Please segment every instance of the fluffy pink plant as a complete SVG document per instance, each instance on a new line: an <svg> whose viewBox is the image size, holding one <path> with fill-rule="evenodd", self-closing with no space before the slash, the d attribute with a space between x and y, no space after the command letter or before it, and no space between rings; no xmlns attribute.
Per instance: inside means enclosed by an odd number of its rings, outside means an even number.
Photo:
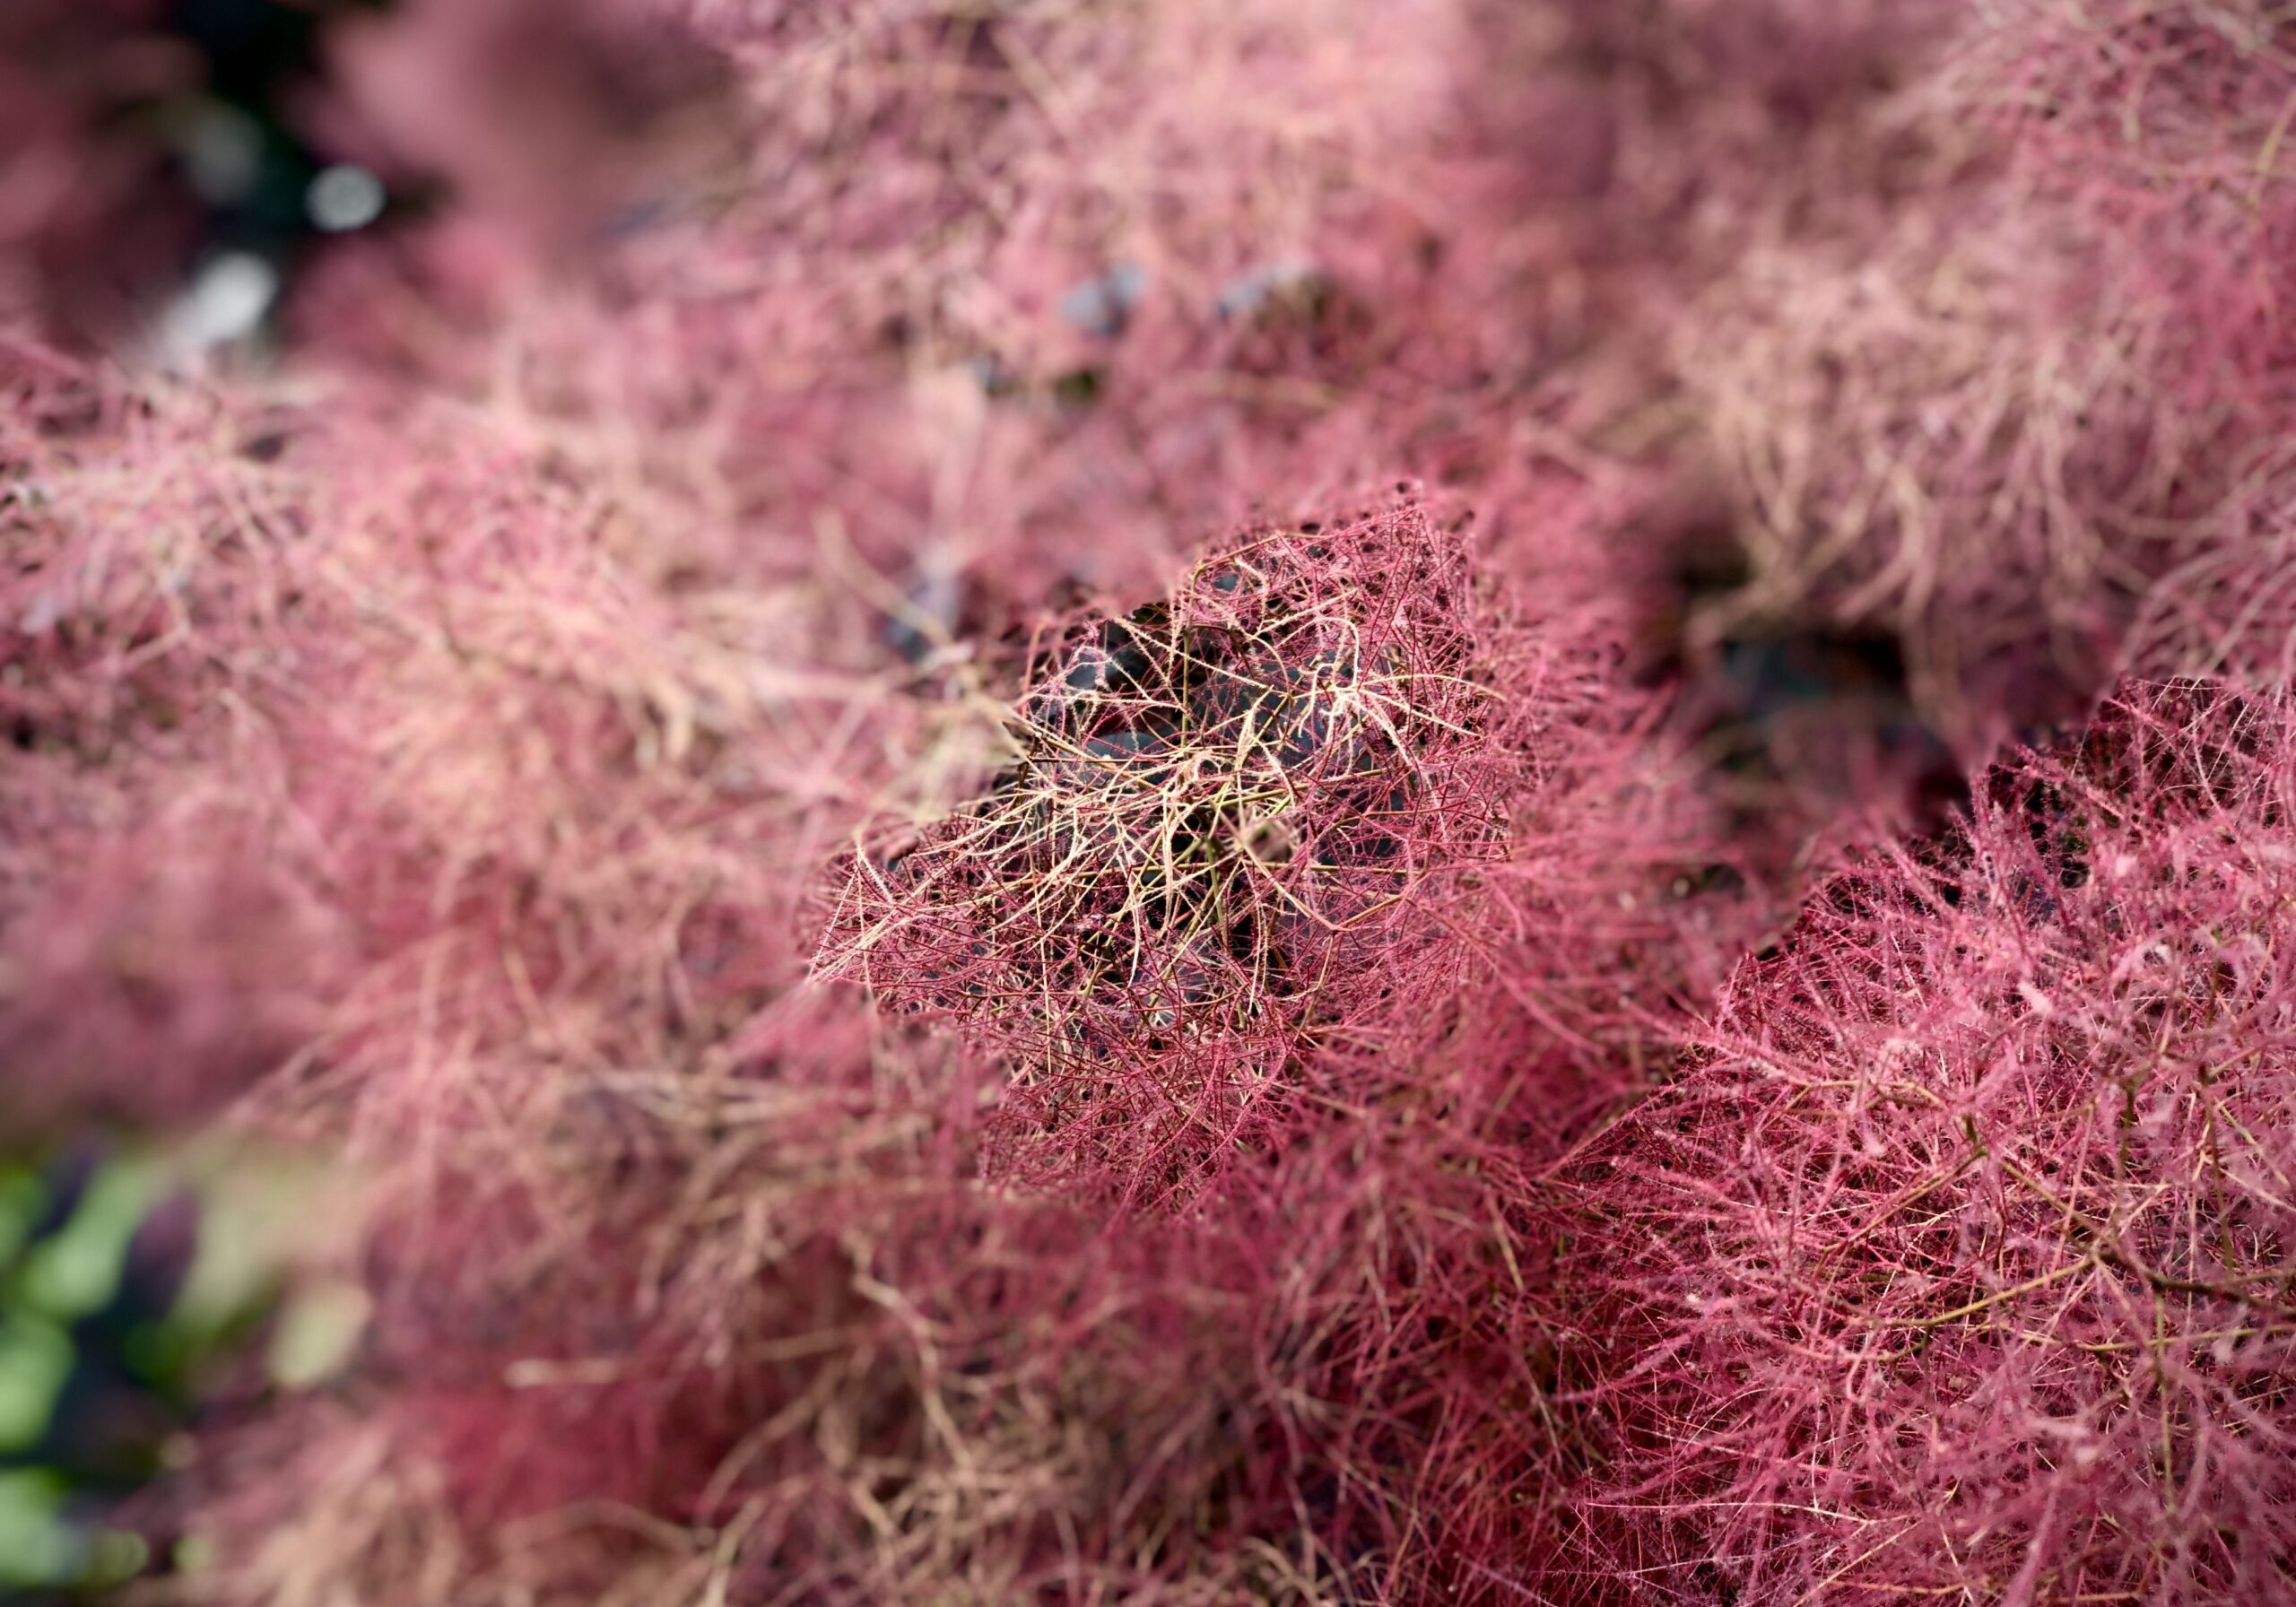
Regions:
<svg viewBox="0 0 2296 1607"><path fill-rule="evenodd" d="M1552 0L1531 6L1474 3L1463 8L1473 45L1458 64L1468 90L1457 109L1473 150L1490 165L1491 202L1535 221L1566 260L1605 282L1570 287L1594 311L1639 325L1664 308L1655 291L1691 289L1723 273L1751 239L1792 230L1866 223L1926 172L1931 135L1894 106L1970 20L1960 0L1667 0L1626 7L1589 0Z"/></svg>
<svg viewBox="0 0 2296 1607"><path fill-rule="evenodd" d="M204 873L268 854L356 937L359 969L252 1114L344 1149L380 1175L374 1350L344 1391L215 1448L236 1472L210 1511L238 1594L287 1603L351 1586L375 1600L830 1600L1507 1601L1619 1558L1667 1564L1719 1550L1711 1487L1654 1520L1628 1475L1684 1445L1631 1438L1712 1379L1674 1377L1715 1314L1667 1304L1680 1280L1745 1273L1711 1175L1619 1207L1639 1229L1713 1228L1718 1255L1606 1229L1610 1180L1555 1201L1535 1168L1670 1066L1680 1003L1732 952L1729 854L1692 851L1645 744L1664 699L1622 686L1589 537L1679 459L1713 456L1798 494L1780 528L1850 544L1817 591L1905 579L1866 497L1892 462L1989 533L2004 483L2044 502L2062 467L2086 517L2175 456L2124 453L2155 367L2074 349L2063 393L2030 379L2059 305L2032 300L2031 239L2125 240L2119 219L1958 186L1968 131L1900 83L1912 11L1806 6L1525 7L1515 22L1626 122L1527 214L1494 213L1447 109L1509 96L1449 6L787 7L710 2L688 12L741 64L744 153L616 246L596 285L538 287L490 326L345 272L331 349L393 358L270 420L193 397L35 400L42 470L80 508L4 586L29 611L67 573L102 621L22 644L42 763L8 775L10 908L49 910L19 936L100 930L114 881L53 876L39 853L73 818L148 821L127 856L175 856L193 939L239 919ZM1047 1023L987 1011L962 985L1035 990L1100 942L1177 998L1082 993L1104 1064L1065 1064L978 1115L1004 1072L840 998L795 1003L800 882L885 799L944 804L1004 760L1020 784L926 836L973 902L877 901L910 951L892 986L1018 1060L1060 1048ZM1264 535L1301 578L1255 588L1297 620L1252 631L1206 567L1154 617L1099 621L1065 598L1145 593L1183 536L1283 499L1409 468L1472 491L1500 597L1409 595L1399 623L1365 604L1463 566L1424 515ZM2067 539L1950 548L1929 600L1994 642L2002 572L2088 550ZM1246 951L1189 951L1187 866L1140 847L1207 843ZM1056 605L1033 711L973 691L1003 632ZM1116 867L1090 882L1030 831L964 864L964 831L1065 809ZM1208 824L1135 779L1175 757L1153 700L1195 721ZM1239 840L1217 798L1281 786L1318 837ZM971 975L980 923L1039 921L1039 953ZM39 975L47 998L111 998L76 938ZM1274 694L1276 753L1204 691L1248 682ZM1185 1181L1205 1210L1105 1220L1104 1198ZM1362 795L1350 745L1464 817ZM1780 335L1771 291L1815 282L1841 317ZM1135 922L1073 938L1041 918L1061 896ZM2044 568L2053 619L2092 621L2083 571ZM1355 561L1374 534L1428 555L1387 570ZM1361 916L1400 859L1421 895ZM2231 599L2255 551L2227 543L2214 596ZM236 807L152 811L146 782ZM1387 630L1403 668L1330 643ZM1977 193L1970 251L1937 221ZM2128 327L2174 329L2151 283ZM2021 1497L1967 1485L2015 1533ZM1228 663L1189 630L1257 635ZM1307 953L1314 994L1272 995Z"/></svg>
<svg viewBox="0 0 2296 1607"><path fill-rule="evenodd" d="M207 1117L303 1049L327 1019L326 1003L347 971L344 926L303 877L271 858L266 820L229 794L184 799L135 829L80 838L57 832L48 842L72 846L79 857L0 927L0 1055L10 1073L0 1091L0 1134L35 1136L85 1123L170 1128Z"/></svg>
<svg viewBox="0 0 2296 1607"><path fill-rule="evenodd" d="M891 1087L917 1047L839 1007L766 1065L736 1065L735 1028L797 978L786 933L790 873L952 721L935 681L904 664L892 624L996 629L1065 577L1137 582L1163 565L1170 537L1295 483L1285 370L1361 349L1330 289L1287 268L1365 153L1342 93L1364 68L1330 18L1240 20L1187 7L1115 29L1056 10L992 28L938 15L831 23L825 49L768 49L788 19L722 15L772 113L749 181L704 229L686 216L631 243L624 301L541 294L505 334L433 342L459 389L438 403L342 383L262 430L263 540L231 545L232 520L188 516L171 527L247 560L257 612L144 669L152 693L240 711L236 747L203 724L152 757L155 776L284 775L283 839L312 848L361 962L304 1055L262 1092L253 1115L372 1168L396 1274L376 1279L378 1354L344 1395L212 1453L257 1472L211 1511L230 1588L275 1600L353 1577L379 1600L526 1589L573 1601L719 1570L865 1601L1041 1590L1205 1602L1329 1594L1299 1449L1266 1450L1271 1383L1254 1359L1272 1322L1230 1297L1233 1251L1105 1242L1093 1217L984 1204L955 1181L971 1083L904 1104ZM1135 240L1203 358L1171 388L1152 303L1115 360L1053 306L1068 284ZM182 494L241 444L221 428L212 442L173 439L119 483ZM764 1400L804 1407L722 1507L707 1480ZM902 1159L780 1210L755 1158L830 1180L891 1133ZM1227 92L1171 65L1224 61L1236 30L1253 34L1252 93ZM643 1465L634 1478L559 1447L593 1416ZM630 1146L671 1153L694 1191L669 1205L626 1157ZM1008 187L1034 196L1017 222L1001 204L962 204L912 252L918 214ZM488 1233L465 1178L516 1189L515 1231ZM994 352L1030 375L1019 395L991 396L963 364ZM1265 306L1222 310L1222 288L1266 268ZM1248 404L1220 396L1231 343L1257 387ZM95 726L143 753L149 736L108 705ZM1107 369L1089 407L1056 383L1087 365ZM94 519L56 549L67 566L102 548ZM309 1430L298 1482L265 1452ZM1048 57L1065 90L1049 108L1025 87ZM614 1498L649 1542L592 1519ZM836 1241L853 1224L883 1233L885 1255ZM483 1522L523 1489L524 1528ZM670 1266L678 1298L649 1309ZM727 1538L754 1500L761 1526Z"/></svg>
<svg viewBox="0 0 2296 1607"><path fill-rule="evenodd" d="M1502 307L1534 336L1478 335L1484 352L1539 353L1511 408L1516 446L1596 479L1663 493L1622 521L1615 556L1652 597L1649 643L1690 693L1678 717L1719 762L1721 791L1783 861L1844 806L1922 801L2005 734L2077 717L2116 671L2274 675L2287 660L2283 339L2287 60L2268 13L2243 4L1816 4L1675 0L1648 6L1548 4L1467 9L1479 66L1465 69L1457 155L1439 183L1470 238L1505 215L1478 297L1452 277L1461 304Z"/></svg>
<svg viewBox="0 0 2296 1607"><path fill-rule="evenodd" d="M1520 1107L1564 1078L1537 1026L1496 1009L1533 1048L1468 1099L1442 1079L1472 1054L1473 1000L1413 1028L1450 1046L1432 1063L1360 1054L1212 1221L1124 1230L1046 1199L1007 1205L971 1179L976 1073L840 1005L753 1018L797 978L787 915L826 830L889 784L874 749L929 748L945 716L855 669L888 653L839 561L726 551L665 485L616 460L582 464L573 425L433 403L372 420L350 404L255 412L195 387L122 382L27 349L16 456L25 466L20 603L57 617L17 644L37 672L16 687L39 751L5 777L25 838L13 937L36 986L13 1043L74 1098L117 1074L139 1095L169 1086L137 1054L202 1064L210 1022L263 1032L226 1045L233 1082L271 1070L242 1118L342 1151L372 1177L378 1207L371 1346L339 1394L204 1437L197 1481L170 1494L218 1547L218 1587L276 1601L345 1577L384 1599L454 1589L578 1600L659 1579L790 1577L862 1601L961 1585L991 1601L1019 1581L1152 1600L1401 1599L1444 1570L1455 1441L1465 1470L1514 1465L1476 1400L1509 1370L1514 1318L1460 1322L1516 1285L1481 1219L1488 1146L1551 1139ZM1565 642L1534 651L1467 594L1459 534L1396 515L1458 590L1429 618L1472 630L1498 682L1536 687L1558 726L1510 760L1548 862L1485 865L1510 921L1484 938L1516 975L1599 988L1604 967L1569 945L1573 876L1611 885L1562 843L1563 828L1610 792L1546 787L1583 757L1563 737L1603 687L1598 655ZM768 1406L792 1425L722 1496L714 1478ZM152 965L198 985L197 1009L136 1015ZM1614 1095L1610 1082L1573 1090L1555 1121L1583 1121ZM1065 1180L1088 1197L1133 1179L1080 1168ZM887 1288L933 1318L924 1352ZM1505 1510L1474 1499L1469 1524L1487 1535ZM33 838L88 864L59 875ZM614 1455L574 1454L587 1429Z"/></svg>
<svg viewBox="0 0 2296 1607"><path fill-rule="evenodd" d="M1297 1063L1320 1051L1396 1055L1468 975L1477 888L1504 851L1516 735L1548 718L1536 685L1500 685L1477 626L1475 585L1462 537L1414 501L1333 525L1259 532L1201 560L1168 597L1119 620L1081 618L1054 627L1030 657L1039 675L1005 720L1009 759L986 797L921 829L891 821L873 828L840 867L819 970L860 981L893 1007L954 1016L970 1041L1009 1058L1015 1074L1003 1116L1015 1150L1073 1150L1088 1171L1153 1175L1230 1151Z"/></svg>
<svg viewBox="0 0 2296 1607"><path fill-rule="evenodd" d="M371 1273L379 1304L366 1359L338 1401L315 1401L226 1444L205 1519L235 1594L290 1599L314 1567L382 1596L441 1579L487 1600L594 1601L602 1590L712 1590L756 1603L1105 1599L1181 1603L1344 1600L1345 1564L1319 1537L1334 1529L1329 1487L1285 1434L1290 1407L1261 1367L1270 1271L1245 1225L1140 1220L1118 1231L1082 1203L984 1190L972 1172L961 1079L941 1057L858 1055L848 1010L785 1010L705 1108L668 1081L631 1078L566 1103L523 1171L439 1177L435 1210L402 1212L378 1234ZM276 1509L279 1459L317 1447L311 1498L291 1523Z"/></svg>
<svg viewBox="0 0 2296 1607"><path fill-rule="evenodd" d="M822 965L868 983L883 1001L950 1018L1013 1080L984 1125L990 1176L1026 1192L1186 1204L1180 1221L1217 1223L1281 1272L1237 1310L1253 1327L1241 1365L1284 1407L1272 1420L1309 1536L1361 1601L1478 1600L1553 1534L1534 1494L1583 1465L1583 1429L1560 1402L1579 1369L1542 1293L1553 1219L1533 1174L1646 1082L1685 992L1684 957L1728 940L1696 931L1689 830L1637 761L1651 703L1621 685L1597 621L1467 595L1460 536L1409 505L1337 527L1282 527L1205 558L1170 596L1123 620L1083 616L1051 632L1027 695L1000 716L1013 735L1006 782L923 829L883 823L838 868ZM1366 655L1380 612L1398 604L1405 662L1437 685L1387 677L1380 737L1345 732L1335 685L1299 684L1294 656L1323 650L1335 624ZM1261 992L1273 1022L1233 1008L1302 950L1301 916L1391 894L1365 867L1416 872L1428 908L1398 902L1366 928L1322 934L1336 961L1302 997ZM1142 955L1169 966L1208 908L1269 923L1277 950L1216 948L1161 1021L1127 983ZM1280 787L1289 855L1225 846L1220 812L1257 783ZM1343 737L1403 767L1376 771L1368 810L1360 763L1322 764ZM1238 660L1257 657L1241 707L1222 700ZM1388 853L1354 853L1368 827L1400 840ZM1205 891L1144 909L1194 875ZM1170 803L1176 772L1203 795ZM1417 809L1387 802L1401 773ZM1445 722L1402 743L1433 707Z"/></svg>
<svg viewBox="0 0 2296 1607"><path fill-rule="evenodd" d="M2287 591L2292 477L2286 448L2295 348L2286 314L2296 243L2296 207L2288 197L2296 161L2287 147L2285 108L2296 84L2284 24L2266 8L2214 0L2183 0L2174 4L2022 7L1973 35L1957 81L2013 135L2035 187L2130 242L2135 261L2125 294L2168 310L2171 320L2152 341L2164 410L2158 456L2180 482L2166 522L2138 528L2165 562L2139 601L2119 654L2123 666L2142 674L2229 673L2265 686L2286 685L2296 667L2296 602Z"/></svg>
<svg viewBox="0 0 2296 1607"><path fill-rule="evenodd" d="M1688 637L1713 676L1732 643L1791 621L1894 638L1906 705L1965 757L1981 756L2005 734L2077 716L2118 666L2152 674L2272 672L2287 659L2288 611L2274 569L2287 490L2283 258L2291 221L2281 121L2295 80L2255 7L2204 4L2059 5L2039 1L1966 15L1890 104L1884 124L1910 143L1888 208L1831 206L1754 231L1737 264L1680 308L1671 355L1704 439L1682 443L1678 461L1718 465L1730 532L1745 557L1741 583L1697 610Z"/></svg>
<svg viewBox="0 0 2296 1607"><path fill-rule="evenodd" d="M65 580L62 634L39 637L39 695L82 711L30 769L5 777L54 843L74 812L100 806L134 857L163 848L180 910L144 949L175 973L239 978L235 874L269 856L319 908L327 953L352 962L238 1071L268 1073L240 1119L339 1152L371 1179L377 1210L370 1346L338 1394L205 1436L196 1481L170 1493L218 1559L208 1584L248 1598L294 1601L316 1578L354 1579L380 1600L443 1590L573 1601L686 1577L796 1600L903 1600L952 1588L993 1602L1022 1588L1202 1603L1333 1594L1335 1535L1357 1532L1287 1424L1289 1305L1261 1299L1276 1218L1111 1234L1098 1211L1046 1199L1007 1203L976 1180L977 1067L870 1023L851 1000L798 1003L789 915L826 830L887 783L866 743L913 747L923 714L839 663L878 651L873 607L782 555L780 585L729 578L705 532L686 545L669 491L577 464L546 423L515 427L453 402L408 406L380 421L347 404L246 417L203 391L91 382L23 447L39 492L20 583L37 595ZM111 1030L102 942L80 939L79 877L46 871L22 893L41 1022ZM154 1049L196 1049L200 1016L157 1021ZM152 807L164 787L237 805L226 842L222 808ZM1295 1327L1313 1333L1328 1289L1309 1289Z"/></svg>
<svg viewBox="0 0 2296 1607"><path fill-rule="evenodd" d="M289 517L260 416L165 384L136 385L33 344L6 342L0 353L0 708L9 757L0 767L0 1054L10 1065L0 1122L15 1129L65 1118L174 1123L212 1109L307 1043L352 956L309 856L299 850L284 776L237 688L273 673L282 636L277 559Z"/></svg>
<svg viewBox="0 0 2296 1607"><path fill-rule="evenodd" d="M1927 851L1883 850L1820 890L1780 951L1746 963L1680 1080L1575 1157L1563 1174L1577 1220L1556 1284L1589 1370L1576 1398L1603 1426L1561 1516L1566 1545L1522 1577L1552 1599L1761 1603L1902 1601L1909 1593L2030 1603L2292 1600L2292 1215L2291 858L2296 712L2284 694L2253 700L2205 682L2130 686L2085 737L2056 753L2024 753L1989 776L1969 833Z"/></svg>
<svg viewBox="0 0 2296 1607"><path fill-rule="evenodd" d="M943 627L990 637L1065 586L1141 592L1168 571L1187 534L1436 463L1479 432L1491 402L1449 309L1485 307L1421 255L1478 260L1481 239L1413 195L1421 125L1440 107L1448 25L1440 4L1415 4L1376 63L1354 48L1361 0L1270 10L1181 4L1115 14L1057 4L978 18L933 6L693 6L700 28L741 62L751 111L740 161L628 235L611 259L607 306L538 292L517 309L503 362L475 368L474 350L407 316L403 331L473 390L504 385L609 451L643 450L650 468L701 481L718 528L744 560L804 555L825 526ZM1447 328L1413 335L1422 308ZM1424 341L1403 374L1396 349Z"/></svg>
<svg viewBox="0 0 2296 1607"><path fill-rule="evenodd" d="M2194 0L2079 5L2057 0L2029 0L1974 22L1955 44L1941 88L2008 136L2019 172L2039 192L2143 246L2149 257L2131 276L2135 297L2188 308L2191 319L2162 338L2176 359L2179 399L2205 414L2282 406L2289 340L2281 302L2288 289L2286 251L2296 214L2283 195L2292 159L2274 132L2296 65L2287 58L2284 22L2247 0Z"/></svg>

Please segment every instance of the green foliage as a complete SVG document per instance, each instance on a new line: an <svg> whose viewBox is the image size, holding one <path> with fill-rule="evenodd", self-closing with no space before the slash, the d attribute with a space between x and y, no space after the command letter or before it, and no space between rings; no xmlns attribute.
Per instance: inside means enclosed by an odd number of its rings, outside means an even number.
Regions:
<svg viewBox="0 0 2296 1607"><path fill-rule="evenodd" d="M321 1380L342 1360L365 1317L356 1290L323 1284L307 1299L291 1292L286 1271L312 1224L315 1174L274 1158L191 1150L143 1151L123 1147L91 1161L77 1156L0 1159L0 1602L19 1592L97 1592L141 1575L151 1562L152 1542L111 1521L118 1504L157 1475L217 1378L269 1334L268 1379L291 1388Z"/></svg>

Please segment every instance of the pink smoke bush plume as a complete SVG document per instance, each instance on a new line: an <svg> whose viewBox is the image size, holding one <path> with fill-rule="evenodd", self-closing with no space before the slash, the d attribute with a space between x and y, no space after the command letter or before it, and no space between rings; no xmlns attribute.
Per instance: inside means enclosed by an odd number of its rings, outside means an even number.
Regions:
<svg viewBox="0 0 2296 1607"><path fill-rule="evenodd" d="M1920 1594L2008 1601L2273 1601L2287 1592L2296 1406L2289 1398L2291 1175L2296 1165L2289 824L2296 806L2296 713L2284 693L2255 701L2204 682L2128 686L2077 742L2010 760L1987 777L1970 830L1936 847L1878 853L1818 890L1781 951L1740 969L1679 1079L1570 1162L1570 1203L1583 1217L1566 1275L1594 1373L1595 1473L1570 1500L1591 1572L1632 1573L1665 1600L1884 1602Z"/></svg>
<svg viewBox="0 0 2296 1607"><path fill-rule="evenodd" d="M1537 687L1496 684L1476 632L1474 587L1464 540L1415 502L1351 521L1254 533L1200 560L1169 596L1117 619L1081 620L1046 630L1028 656L1044 670L1004 721L1013 755L985 798L919 831L877 828L840 876L821 968L864 981L891 1008L959 1015L971 1040L1016 1068L1004 1122L1085 1148L1099 1168L1230 1149L1290 1064L1330 1043L1360 1053L1408 1054L1404 1018L1465 986L1468 951L1454 929L1474 916L1460 882L1502 855L1509 752L1519 725L1537 720Z"/></svg>
<svg viewBox="0 0 2296 1607"><path fill-rule="evenodd" d="M386 187L373 230L265 240L276 294L193 361L154 372L146 330L243 215L199 190L175 116L229 89L150 40L201 8L32 3L0 29L0 1147L101 1130L247 1135L321 1156L362 1184L359 1343L310 1388L236 1379L146 1496L197 1544L152 1563L170 1597L248 1604L1285 1605L2290 1602L2288 832L2296 758L2289 340L2296 37L2259 0L1161 0L1135 6L663 0L325 7L262 127Z"/></svg>

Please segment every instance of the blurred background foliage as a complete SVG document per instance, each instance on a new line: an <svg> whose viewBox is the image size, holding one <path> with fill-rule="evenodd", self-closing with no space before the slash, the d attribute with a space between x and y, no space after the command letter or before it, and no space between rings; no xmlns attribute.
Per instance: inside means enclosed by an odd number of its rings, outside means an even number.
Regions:
<svg viewBox="0 0 2296 1607"><path fill-rule="evenodd" d="M347 1358L363 1319L363 1298L351 1283L294 1276L339 1193L319 1169L282 1153L84 1137L0 1156L0 1602L65 1600L125 1582L155 1566L196 1565L199 1544L138 1510L137 1497L159 1474L196 1460L196 1431L206 1409L249 1393L309 1387Z"/></svg>

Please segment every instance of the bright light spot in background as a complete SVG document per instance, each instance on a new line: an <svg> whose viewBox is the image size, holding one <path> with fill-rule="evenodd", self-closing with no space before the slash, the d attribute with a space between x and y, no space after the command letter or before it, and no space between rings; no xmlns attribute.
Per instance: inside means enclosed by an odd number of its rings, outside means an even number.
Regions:
<svg viewBox="0 0 2296 1607"><path fill-rule="evenodd" d="M215 256L200 270L192 282L168 308L160 334L162 359L177 368L194 364L213 349L242 340L255 332L281 287L277 270L262 257L247 251L233 251Z"/></svg>
<svg viewBox="0 0 2296 1607"><path fill-rule="evenodd" d="M277 1322L268 1359L274 1381L292 1391L313 1388L335 1375L353 1356L373 1311L371 1299L361 1287L346 1280L335 1278L297 1291L288 1300Z"/></svg>
<svg viewBox="0 0 2296 1607"><path fill-rule="evenodd" d="M306 189L305 204L309 220L320 230L332 233L348 232L368 226L380 215L386 202L386 188L374 173L355 164L337 163L323 169L314 177Z"/></svg>

